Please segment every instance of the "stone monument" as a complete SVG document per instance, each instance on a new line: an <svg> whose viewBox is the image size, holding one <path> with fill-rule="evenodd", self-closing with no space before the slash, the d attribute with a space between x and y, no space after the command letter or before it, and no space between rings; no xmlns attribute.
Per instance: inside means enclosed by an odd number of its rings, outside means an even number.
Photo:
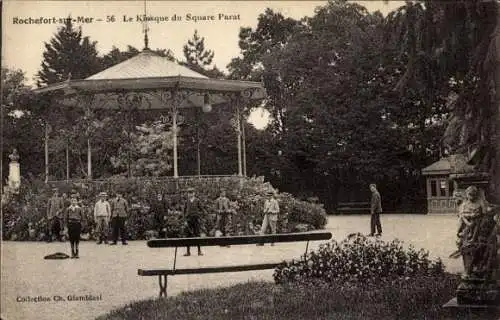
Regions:
<svg viewBox="0 0 500 320"><path fill-rule="evenodd" d="M458 186L457 199L460 202L458 206L459 226L457 232L457 251L449 256L455 258L463 257L464 272L461 278L460 283L456 291L456 298L447 303L444 307L486 308L490 307L494 308L500 306L499 281L499 259L498 248L500 227L500 206L488 202L486 192L489 182L489 176L487 172L479 171L477 167L471 164L471 158L464 155L456 155L450 158L451 168L450 178L456 181Z"/></svg>
<svg viewBox="0 0 500 320"><path fill-rule="evenodd" d="M12 154L9 155L10 163L9 162L9 167L8 186L10 190L14 192L18 192L20 185L20 172L19 155L17 151L18 150L14 148Z"/></svg>

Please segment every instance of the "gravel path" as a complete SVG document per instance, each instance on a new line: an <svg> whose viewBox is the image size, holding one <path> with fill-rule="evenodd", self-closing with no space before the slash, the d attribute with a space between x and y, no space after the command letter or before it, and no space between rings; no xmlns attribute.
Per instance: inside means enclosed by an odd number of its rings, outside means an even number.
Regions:
<svg viewBox="0 0 500 320"><path fill-rule="evenodd" d="M57 252L69 252L69 243L17 242L2 242L2 257L1 316L3 320L30 319L44 320L71 319L76 320L93 319L97 316L134 301L158 296L157 277L138 277L137 268L163 267L172 265L174 249L152 249L147 247L145 241L133 241L127 246L99 246L92 242L82 242L80 250L81 259L51 260L42 260L45 255ZM461 272L461 261L446 258L455 248L455 237L456 217L449 215L442 216L432 215L383 215L382 220L384 231L383 240L398 238L418 248L424 248L430 251L432 257L441 256L449 272ZM204 256L183 257L184 249L178 251L177 267L200 266L268 262L299 257L304 251L306 243L292 243L290 244L278 244L274 247L234 246L230 248L210 247L204 248ZM272 281L272 270L219 274L194 275L170 277L168 284L168 295L174 295L186 290L223 286L250 280L265 280ZM332 232L335 239L342 240L347 235L354 232L368 233L369 216L365 215L355 216L331 216L326 230ZM102 300L88 301L68 301L71 295L81 296L86 295L100 296ZM27 302L17 301L30 297L40 296L51 301ZM55 301L54 295L62 297L65 301ZM320 242L312 242L310 248L316 248Z"/></svg>

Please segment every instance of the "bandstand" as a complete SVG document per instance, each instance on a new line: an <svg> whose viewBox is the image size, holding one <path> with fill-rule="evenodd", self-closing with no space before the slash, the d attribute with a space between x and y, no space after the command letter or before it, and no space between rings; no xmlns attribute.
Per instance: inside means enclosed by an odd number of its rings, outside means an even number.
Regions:
<svg viewBox="0 0 500 320"><path fill-rule="evenodd" d="M48 97L50 104L74 109L81 108L90 116L95 109L125 111L129 110L166 112L162 116L170 124L173 137L173 175L169 177L161 177L162 180L174 181L177 186L185 180L221 178L216 176L202 176L199 171L197 176L183 176L179 174L178 163L178 143L179 121L183 117L181 113L188 109L198 109L206 112L223 105L229 105L235 116L235 141L238 152L238 172L230 177L240 179L246 176L244 144L244 133L242 124L244 108L251 103L264 99L266 94L262 84L258 82L212 79L158 55L149 49L146 42L143 51L131 58L85 79L69 79L64 82L52 84L34 90L34 94ZM92 174L92 140L88 137L87 145L87 182L94 181ZM57 182L49 180L49 164L48 131L45 135L45 183ZM66 181L70 180L68 175Z"/></svg>

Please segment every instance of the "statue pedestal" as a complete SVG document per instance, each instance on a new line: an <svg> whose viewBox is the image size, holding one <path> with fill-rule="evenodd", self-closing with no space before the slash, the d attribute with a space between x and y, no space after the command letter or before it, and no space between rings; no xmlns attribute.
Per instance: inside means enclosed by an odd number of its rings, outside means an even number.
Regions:
<svg viewBox="0 0 500 320"><path fill-rule="evenodd" d="M8 185L11 190L16 191L19 189L20 185L20 166L19 162L15 162L13 161L9 163L9 168Z"/></svg>
<svg viewBox="0 0 500 320"><path fill-rule="evenodd" d="M472 319L472 314L475 314L476 316L480 316L480 319L491 319L497 320L500 313L500 305L471 304L464 304L458 303L457 298L453 298L442 307L451 311L456 314L462 312L466 313L464 316L469 319ZM463 318L458 316L455 318Z"/></svg>
<svg viewBox="0 0 500 320"><path fill-rule="evenodd" d="M460 305L467 305L500 306L500 296L498 288L496 281L489 281L482 279L462 279L456 291L457 299L457 303Z"/></svg>

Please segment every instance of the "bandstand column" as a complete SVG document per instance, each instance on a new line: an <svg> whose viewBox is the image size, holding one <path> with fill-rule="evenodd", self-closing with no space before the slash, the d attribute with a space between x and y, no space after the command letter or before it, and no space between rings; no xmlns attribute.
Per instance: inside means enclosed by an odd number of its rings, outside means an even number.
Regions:
<svg viewBox="0 0 500 320"><path fill-rule="evenodd" d="M242 152L241 148L242 144L241 133L241 115L240 106L238 102L236 105L237 120L236 118L237 130L236 128L237 134L237 140L238 160L238 176L242 176L243 175L242 168Z"/></svg>
<svg viewBox="0 0 500 320"><path fill-rule="evenodd" d="M247 176L246 156L246 147L245 128L245 119L246 118L242 117L242 123L241 127L242 137L242 156L243 172L243 176Z"/></svg>
<svg viewBox="0 0 500 320"><path fill-rule="evenodd" d="M49 177L49 147L48 143L49 137L49 125L47 121L45 123L44 146L45 156L45 183L48 183Z"/></svg>
<svg viewBox="0 0 500 320"><path fill-rule="evenodd" d="M178 178L178 160L177 141L178 128L177 121L177 117L178 113L177 106L174 105L172 108L172 122L173 142L173 170L174 178Z"/></svg>
<svg viewBox="0 0 500 320"><path fill-rule="evenodd" d="M92 167L91 163L92 157L91 142L90 138L87 138L87 171L88 179L92 179Z"/></svg>
<svg viewBox="0 0 500 320"><path fill-rule="evenodd" d="M92 157L91 138L90 139L91 132L91 124L90 118L91 120L91 115L90 102L86 100L87 106L86 110L88 123L87 132L87 177L88 179L92 179Z"/></svg>

